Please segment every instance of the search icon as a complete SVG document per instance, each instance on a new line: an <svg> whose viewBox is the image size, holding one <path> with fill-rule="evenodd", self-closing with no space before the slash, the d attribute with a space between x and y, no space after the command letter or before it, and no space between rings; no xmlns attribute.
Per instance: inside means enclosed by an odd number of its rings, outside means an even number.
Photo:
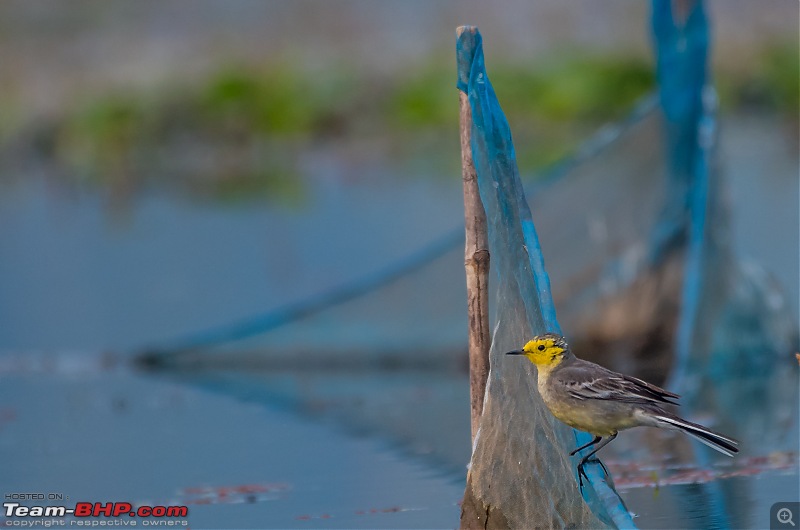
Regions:
<svg viewBox="0 0 800 530"><path fill-rule="evenodd" d="M782 508L778 510L776 516L778 521L783 524L791 524L792 527L796 526L793 520L793 515L792 511L788 508Z"/></svg>

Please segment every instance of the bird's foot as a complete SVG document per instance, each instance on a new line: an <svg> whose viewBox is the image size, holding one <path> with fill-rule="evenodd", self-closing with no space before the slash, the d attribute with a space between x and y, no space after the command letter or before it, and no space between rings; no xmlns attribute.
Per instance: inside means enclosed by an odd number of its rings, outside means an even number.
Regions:
<svg viewBox="0 0 800 530"><path fill-rule="evenodd" d="M610 475L606 467L600 459L594 456L587 460L588 463L595 463L599 464L602 468L606 475Z"/></svg>
<svg viewBox="0 0 800 530"><path fill-rule="evenodd" d="M585 477L588 482L588 477L585 472L583 466L583 462L579 464L577 468L579 481L579 488L582 493L583 487L583 478Z"/></svg>
<svg viewBox="0 0 800 530"><path fill-rule="evenodd" d="M596 463L600 465L607 476L609 475L608 471L604 464L596 457L593 456L588 459L585 459L580 462L577 467L579 482L579 486L582 493L583 487L583 479L589 480L584 468L585 463Z"/></svg>

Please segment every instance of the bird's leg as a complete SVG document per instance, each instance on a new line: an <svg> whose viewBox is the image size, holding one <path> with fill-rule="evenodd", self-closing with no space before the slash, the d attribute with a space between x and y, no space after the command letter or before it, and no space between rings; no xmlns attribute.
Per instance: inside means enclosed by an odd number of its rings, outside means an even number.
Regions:
<svg viewBox="0 0 800 530"><path fill-rule="evenodd" d="M606 445L612 441L617 437L618 433L617 431L609 437L603 440L595 447L593 449L590 453L583 457L581 463L584 463Z"/></svg>
<svg viewBox="0 0 800 530"><path fill-rule="evenodd" d="M579 483L581 490L583 486L582 481L582 476L588 478L585 472L584 467L588 460L592 457L602 448L616 438L618 433L614 433L613 435L601 441L594 447L592 451L581 459L577 466L579 477ZM607 475L609 473L601 461L600 463ZM597 443L594 439L590 445ZM582 446L579 450L584 448ZM597 438L602 438L598 436Z"/></svg>
<svg viewBox="0 0 800 530"><path fill-rule="evenodd" d="M602 440L602 436L595 436L591 441L581 446L569 453L570 456L573 456L580 451L589 447L596 444ZM582 465L582 460L577 469L580 488L582 491L583 484L582 482L585 475Z"/></svg>
<svg viewBox="0 0 800 530"><path fill-rule="evenodd" d="M602 440L602 436L595 436L591 441L581 446L569 453L570 456L573 456L580 451L595 444L596 444Z"/></svg>

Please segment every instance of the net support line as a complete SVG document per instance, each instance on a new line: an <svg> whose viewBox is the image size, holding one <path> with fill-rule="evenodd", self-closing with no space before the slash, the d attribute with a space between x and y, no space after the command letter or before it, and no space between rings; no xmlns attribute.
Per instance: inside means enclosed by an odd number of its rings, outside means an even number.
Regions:
<svg viewBox="0 0 800 530"><path fill-rule="evenodd" d="M143 355L154 359L183 354L217 345L244 340L267 332L334 306L350 301L391 283L423 267L448 252L463 241L464 235L462 229L448 233L402 259L395 262L385 268L305 299L279 307L265 313L180 338L165 344L154 347L145 348Z"/></svg>

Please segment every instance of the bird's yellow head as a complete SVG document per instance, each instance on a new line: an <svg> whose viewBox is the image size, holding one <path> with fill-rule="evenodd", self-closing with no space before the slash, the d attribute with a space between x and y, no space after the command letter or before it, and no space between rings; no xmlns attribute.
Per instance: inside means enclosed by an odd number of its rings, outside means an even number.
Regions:
<svg viewBox="0 0 800 530"><path fill-rule="evenodd" d="M557 334L551 333L547 333L536 337L526 343L523 349L507 352L507 355L524 355L533 363L540 367L554 367L563 361L571 353L568 345L563 337Z"/></svg>

